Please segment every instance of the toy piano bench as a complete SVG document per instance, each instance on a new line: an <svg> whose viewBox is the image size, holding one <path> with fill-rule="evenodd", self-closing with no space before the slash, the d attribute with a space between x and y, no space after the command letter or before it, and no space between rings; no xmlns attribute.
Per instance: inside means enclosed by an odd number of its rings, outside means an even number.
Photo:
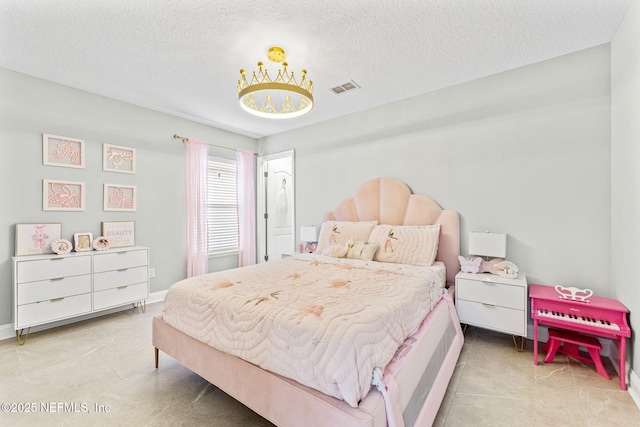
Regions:
<svg viewBox="0 0 640 427"><path fill-rule="evenodd" d="M548 363L552 363L557 352L567 355L576 359L595 364L597 373L607 379L611 379L606 371L600 356L601 344L597 338L569 331L550 328L548 329L549 339L543 348L547 353L544 362ZM579 345L586 348L591 358L582 356L579 351Z"/></svg>

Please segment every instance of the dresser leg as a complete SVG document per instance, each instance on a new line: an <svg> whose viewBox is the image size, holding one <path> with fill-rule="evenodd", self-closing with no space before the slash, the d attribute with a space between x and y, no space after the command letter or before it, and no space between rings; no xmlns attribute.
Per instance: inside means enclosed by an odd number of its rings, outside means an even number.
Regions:
<svg viewBox="0 0 640 427"><path fill-rule="evenodd" d="M522 352L523 351L524 345L525 337L520 337L521 341L519 346L517 340L519 338L514 335L512 335L513 342L515 347L518 352Z"/></svg>
<svg viewBox="0 0 640 427"><path fill-rule="evenodd" d="M155 359L155 367L157 370L159 363L159 349L156 347L154 347Z"/></svg>
<svg viewBox="0 0 640 427"><path fill-rule="evenodd" d="M25 344L28 338L30 330L30 326L27 330L26 335L24 335L24 339L20 340L23 335L23 333L24 329L18 330L16 330L16 336L18 344L19 345L21 346Z"/></svg>
<svg viewBox="0 0 640 427"><path fill-rule="evenodd" d="M142 312L145 313L146 311L146 300L141 301L137 302L136 302L132 304L134 308L136 308L140 307Z"/></svg>

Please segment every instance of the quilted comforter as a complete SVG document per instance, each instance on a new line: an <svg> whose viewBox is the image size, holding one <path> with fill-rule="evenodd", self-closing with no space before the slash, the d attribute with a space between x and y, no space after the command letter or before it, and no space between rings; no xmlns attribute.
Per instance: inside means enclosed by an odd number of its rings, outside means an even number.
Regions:
<svg viewBox="0 0 640 427"><path fill-rule="evenodd" d="M441 263L425 267L326 257L312 254L305 254L272 262L190 278L174 284L166 295L163 312L164 320L177 329L224 352L234 355L269 371L284 376L346 402L353 407L369 392L373 368L384 368L407 337L416 331L427 314L441 298L445 281L445 269Z"/></svg>

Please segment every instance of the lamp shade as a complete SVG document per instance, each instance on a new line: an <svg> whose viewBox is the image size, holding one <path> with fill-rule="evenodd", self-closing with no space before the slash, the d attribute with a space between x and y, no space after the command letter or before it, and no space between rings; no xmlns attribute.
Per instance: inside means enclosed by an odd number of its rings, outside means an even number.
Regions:
<svg viewBox="0 0 640 427"><path fill-rule="evenodd" d="M505 233L481 232L469 232L469 254L472 255L492 257L505 258L506 254L507 234Z"/></svg>
<svg viewBox="0 0 640 427"><path fill-rule="evenodd" d="M300 232L300 240L304 242L317 242L317 228L313 226L302 226Z"/></svg>

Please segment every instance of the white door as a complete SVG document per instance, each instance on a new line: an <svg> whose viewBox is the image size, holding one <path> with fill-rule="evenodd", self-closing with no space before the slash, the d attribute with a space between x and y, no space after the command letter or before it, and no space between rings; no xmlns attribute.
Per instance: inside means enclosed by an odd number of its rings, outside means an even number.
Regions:
<svg viewBox="0 0 640 427"><path fill-rule="evenodd" d="M281 259L283 255L295 253L295 192L294 169L294 151L288 151L271 155L258 157L258 184L257 188L258 206L258 263L276 259Z"/></svg>

